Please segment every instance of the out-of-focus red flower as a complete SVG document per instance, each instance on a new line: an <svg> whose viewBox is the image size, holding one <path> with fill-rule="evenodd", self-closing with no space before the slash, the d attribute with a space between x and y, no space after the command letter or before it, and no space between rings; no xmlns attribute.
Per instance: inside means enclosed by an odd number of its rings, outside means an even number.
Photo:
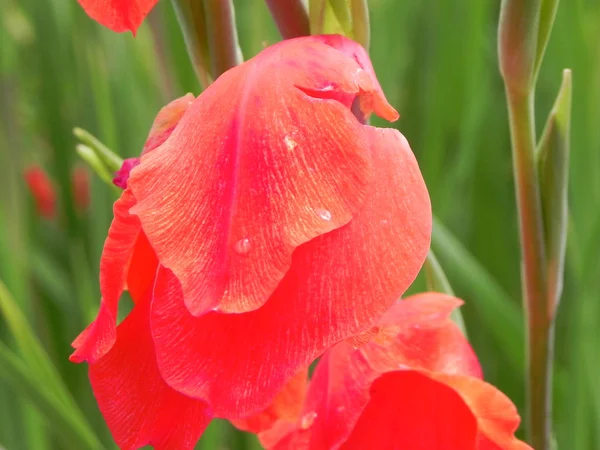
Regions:
<svg viewBox="0 0 600 450"><path fill-rule="evenodd" d="M124 442L127 424L144 416L153 417L142 423L149 433L155 410L144 405L168 401L160 396L143 396L139 390L117 389L126 377L134 384L142 375L126 356L110 358L113 353L138 346L135 328L150 334L144 352L145 364L136 359L136 366L155 365L171 402L175 393L184 401L203 402L211 416L235 419L264 409L291 378L336 342L367 329L399 297L415 278L430 246L431 218L429 198L420 171L406 140L396 131L362 125L350 110L355 104L364 116L374 112L393 121L398 115L386 101L366 54L359 45L339 36L315 36L285 41L264 50L258 56L225 73L188 107L179 120L165 120L163 143L144 154L128 176L127 187L114 207L114 217L101 259L100 285L103 298L97 319L75 340L72 361L89 361L91 375L100 364L105 370L91 378L95 393L117 442ZM128 289L136 303L131 317L116 327L118 301L123 289ZM124 402L136 403L136 413L120 414ZM197 419L190 416L177 423L180 431ZM149 307L140 307L138 301L149 290Z"/></svg>
<svg viewBox="0 0 600 450"><path fill-rule="evenodd" d="M80 4L90 17L108 28L116 32L131 31L134 35L144 19L159 0L78 0Z"/></svg>
<svg viewBox="0 0 600 450"><path fill-rule="evenodd" d="M85 211L89 207L90 201L90 186L89 173L86 168L77 165L72 172L72 185L74 202L77 208L81 211Z"/></svg>
<svg viewBox="0 0 600 450"><path fill-rule="evenodd" d="M55 189L51 180L45 171L41 167L34 165L27 168L24 172L24 177L30 192L34 199L37 211L43 217L50 219L54 218L56 205L56 194Z"/></svg>
<svg viewBox="0 0 600 450"><path fill-rule="evenodd" d="M387 450L399 449L482 450L527 450L531 447L513 437L520 421L516 408L500 391L483 381L478 361L467 340L448 316L462 301L442 294L427 293L396 302L372 330L357 339L346 340L331 348L321 359L310 382L302 412L292 419L287 415L254 427L249 431L258 432L264 447L274 450L363 450L369 448ZM303 386L290 384L285 388L287 397L297 397L305 391ZM261 417L262 413L245 421L251 422Z"/></svg>

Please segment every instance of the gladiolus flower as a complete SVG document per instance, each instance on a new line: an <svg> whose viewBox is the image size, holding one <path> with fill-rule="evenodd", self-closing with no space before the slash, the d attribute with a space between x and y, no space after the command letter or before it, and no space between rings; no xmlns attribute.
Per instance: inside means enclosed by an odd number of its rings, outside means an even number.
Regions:
<svg viewBox="0 0 600 450"><path fill-rule="evenodd" d="M72 361L88 361L94 392L117 442L125 442L128 427L144 435L143 442L158 439L173 425L172 433L199 434L197 413L233 419L264 409L287 382L334 343L369 329L414 280L428 252L431 229L431 214L428 194L415 159L406 141L398 131L364 126L351 111L354 104L366 117L372 112L394 121L398 115L386 101L365 52L359 45L339 36L315 36L283 41L222 75L179 115L163 122L164 139L148 138L161 143L146 152L128 175L125 191L114 207L114 218L104 248L100 270L102 301L96 320L75 340ZM116 328L118 301L123 290L128 289L136 305L128 318ZM183 404L163 416L160 403ZM158 114L169 116L173 103ZM176 414L190 407L196 414Z"/></svg>
<svg viewBox="0 0 600 450"><path fill-rule="evenodd" d="M362 450L366 449L527 450L529 446L513 436L520 420L515 406L497 389L483 381L478 361L466 338L449 318L451 311L463 302L443 294L427 293L396 302L371 331L333 346L321 359L310 382L301 413L291 419L286 415L261 421L267 411L235 424L241 428L256 432L265 448L272 450ZM286 398L298 398L307 389L297 381L284 388ZM251 429L247 423L256 424Z"/></svg>
<svg viewBox="0 0 600 450"><path fill-rule="evenodd" d="M51 219L55 217L56 195L55 189L52 182L45 171L40 166L31 166L25 170L24 177L28 187L34 199L37 211L43 218Z"/></svg>
<svg viewBox="0 0 600 450"><path fill-rule="evenodd" d="M106 27L116 32L130 31L134 34L145 18L159 0L78 0L80 4L90 17Z"/></svg>

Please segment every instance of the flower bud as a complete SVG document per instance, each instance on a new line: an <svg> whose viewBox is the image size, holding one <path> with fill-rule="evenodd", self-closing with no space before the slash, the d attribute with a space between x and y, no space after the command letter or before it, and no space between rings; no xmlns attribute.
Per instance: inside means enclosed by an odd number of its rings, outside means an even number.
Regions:
<svg viewBox="0 0 600 450"><path fill-rule="evenodd" d="M566 245L568 214L568 169L569 165L571 97L572 87L570 70L566 69L563 73L563 80L554 105L550 113L543 133L539 143L537 156L540 178L539 178L545 234L545 238L548 278L549 311L552 315L561 293Z"/></svg>

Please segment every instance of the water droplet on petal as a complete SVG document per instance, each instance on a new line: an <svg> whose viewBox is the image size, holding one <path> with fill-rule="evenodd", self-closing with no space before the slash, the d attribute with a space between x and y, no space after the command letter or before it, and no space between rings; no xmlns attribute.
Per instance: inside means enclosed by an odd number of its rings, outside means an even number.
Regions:
<svg viewBox="0 0 600 450"><path fill-rule="evenodd" d="M302 430L306 430L310 428L314 423L315 420L317 416L317 412L312 411L303 415L300 421L300 427Z"/></svg>
<svg viewBox="0 0 600 450"><path fill-rule="evenodd" d="M330 211L323 209L318 209L316 211L320 218L326 221L330 221L332 219L332 215Z"/></svg>
<svg viewBox="0 0 600 450"><path fill-rule="evenodd" d="M291 137L286 135L284 138L284 141L287 147L290 151L295 149L297 146L298 145L296 141L294 141Z"/></svg>
<svg viewBox="0 0 600 450"><path fill-rule="evenodd" d="M245 254L249 252L251 248L251 243L249 239L247 238L243 238L236 242L234 246L234 250L238 253L241 254Z"/></svg>

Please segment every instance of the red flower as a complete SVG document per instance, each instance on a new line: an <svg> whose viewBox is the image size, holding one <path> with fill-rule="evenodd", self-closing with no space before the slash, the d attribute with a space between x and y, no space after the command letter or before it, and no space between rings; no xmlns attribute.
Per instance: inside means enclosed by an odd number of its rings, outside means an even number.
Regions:
<svg viewBox="0 0 600 450"><path fill-rule="evenodd" d="M24 173L24 177L28 187L34 199L37 211L43 218L51 219L55 217L56 199L56 193L52 182L45 171L41 167L34 165L26 169Z"/></svg>
<svg viewBox="0 0 600 450"><path fill-rule="evenodd" d="M90 17L108 28L116 32L121 32L129 30L134 34L146 16L159 0L78 0L80 4Z"/></svg>
<svg viewBox="0 0 600 450"><path fill-rule="evenodd" d="M168 123L169 136L161 145L143 155L140 164L133 168L121 198L115 203L113 220L102 255L100 281L103 299L97 319L76 339L72 361L89 361L95 394L118 442L125 442L128 423L146 416L152 417L142 423L148 433L168 428L175 420L172 413L163 418L172 422L152 427L149 420L161 420L153 408L160 402L205 404L211 416L231 418L247 416L266 407L285 383L336 342L367 329L412 283L427 253L431 228L430 204L424 183L408 143L397 131L363 126L350 111L355 101L365 116L372 111L393 121L398 116L384 98L363 48L339 35L290 39L264 50L260 55L225 73L188 107L178 123ZM124 288L129 290L136 304L132 316L116 328L117 303ZM161 385L165 395L146 395ZM128 352L135 353L136 367L130 367ZM178 430L196 418L186 415ZM141 367L152 366L151 376L142 371ZM136 386L142 376L146 387ZM127 415L120 408L127 403Z"/></svg>
<svg viewBox="0 0 600 450"><path fill-rule="evenodd" d="M462 303L458 300L441 294L427 293L396 302L371 331L355 339L337 344L321 358L309 386L302 412L291 420L287 414L261 423L250 430L258 433L262 443L267 449L280 450L361 450L369 448L383 449L506 450L527 450L531 447L513 437L520 420L515 407L502 393L482 380L480 366L467 340L449 317L452 310ZM299 398L306 388L290 384L284 390L287 398ZM245 421L256 423L264 413Z"/></svg>

